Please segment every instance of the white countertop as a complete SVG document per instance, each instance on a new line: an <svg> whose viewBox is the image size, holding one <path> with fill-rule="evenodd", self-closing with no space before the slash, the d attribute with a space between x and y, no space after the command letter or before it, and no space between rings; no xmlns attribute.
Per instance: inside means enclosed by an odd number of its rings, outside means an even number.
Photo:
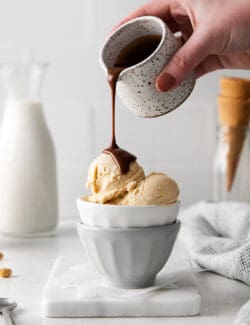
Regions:
<svg viewBox="0 0 250 325"><path fill-rule="evenodd" d="M18 302L19 308L15 313L15 317L17 325L36 325L40 324L47 325L59 325L97 324L108 325L106 324L133 325L166 324L166 318L112 318L100 319L96 318L80 319L59 319L45 318L41 316L41 295L56 257L60 255L69 255L80 256L85 254L78 239L75 228L75 221L62 221L55 236L49 238L27 239L17 239L6 237L0 237L0 249L5 255L4 260L0 262L0 266L10 267L13 271L13 276L8 279L0 279L0 297L10 297L14 299ZM239 282L227 279L217 275L206 272L197 274L199 287L202 298L202 304L201 315L193 317L172 317L167 319L168 325L181 324L188 325L205 324L232 324L236 314L242 304L243 304L250 298L250 287ZM177 254L181 257L187 255L184 249L178 241L173 254ZM4 324L3 320L0 316L0 325Z"/></svg>

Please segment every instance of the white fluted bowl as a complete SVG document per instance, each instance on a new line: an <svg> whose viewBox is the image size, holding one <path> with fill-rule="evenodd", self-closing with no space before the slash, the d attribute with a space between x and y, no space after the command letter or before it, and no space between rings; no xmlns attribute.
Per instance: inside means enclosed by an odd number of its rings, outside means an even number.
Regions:
<svg viewBox="0 0 250 325"><path fill-rule="evenodd" d="M107 228L127 228L144 227L159 226L171 224L176 220L179 211L180 201L177 201L176 203L164 206L128 206L104 204L97 204L88 201L86 197L79 197L77 200L77 207L82 223L86 225Z"/></svg>
<svg viewBox="0 0 250 325"><path fill-rule="evenodd" d="M150 286L154 283L156 275L160 271L167 261L171 253L178 233L180 228L180 220L175 220L177 221L169 225L151 227L120 229L122 228L112 228L108 229L97 227L89 226L79 222L77 224L77 228L80 240L89 258L103 276L107 283L113 286L123 288L141 288Z"/></svg>

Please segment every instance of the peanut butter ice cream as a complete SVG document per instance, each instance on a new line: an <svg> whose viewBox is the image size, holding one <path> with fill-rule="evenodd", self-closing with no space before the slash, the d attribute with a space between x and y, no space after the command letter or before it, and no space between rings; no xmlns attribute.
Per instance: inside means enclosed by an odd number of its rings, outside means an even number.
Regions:
<svg viewBox="0 0 250 325"><path fill-rule="evenodd" d="M124 195L135 188L140 181L144 179L145 175L143 170L136 161L130 163L129 170L126 174L122 174L119 167L112 156L108 154L103 153L96 158L92 163L90 167L88 172L88 176L86 186L91 189L92 193L88 198L90 202L99 203L106 203Z"/></svg>
<svg viewBox="0 0 250 325"><path fill-rule="evenodd" d="M92 193L87 199L91 202L104 204L106 203L110 204L135 206L156 205L166 205L174 203L178 200L179 190L177 183L167 175L162 173L152 173L145 177L142 167L135 161L131 163L130 162L129 171L123 175L112 155L103 153L93 161L89 169L86 186L91 189Z"/></svg>
<svg viewBox="0 0 250 325"><path fill-rule="evenodd" d="M151 173L142 180L138 185L138 186L130 191L124 196L118 199L115 203L122 205L140 206L151 205L166 205L174 203L178 200L179 190L177 183L172 179L165 174L161 173Z"/></svg>

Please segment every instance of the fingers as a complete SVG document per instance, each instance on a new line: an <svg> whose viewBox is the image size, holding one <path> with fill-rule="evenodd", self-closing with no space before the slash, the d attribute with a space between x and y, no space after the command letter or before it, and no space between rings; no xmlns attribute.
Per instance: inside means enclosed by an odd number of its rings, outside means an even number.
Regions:
<svg viewBox="0 0 250 325"><path fill-rule="evenodd" d="M199 78L204 75L211 72L219 69L223 69L224 67L221 62L221 61L217 55L210 55L204 59L195 69L195 74L196 78Z"/></svg>
<svg viewBox="0 0 250 325"><path fill-rule="evenodd" d="M166 65L163 70L160 74L156 81L156 86L158 90L164 92L176 87L178 85L200 64L203 59L209 55L210 49L210 43L208 37L205 35L203 35L197 29L187 41L177 52Z"/></svg>
<svg viewBox="0 0 250 325"><path fill-rule="evenodd" d="M171 0L154 0L145 4L134 11L120 21L114 26L112 30L116 29L123 24L135 18L137 18L143 16L156 16L163 19L163 20L167 20L170 16L170 10Z"/></svg>

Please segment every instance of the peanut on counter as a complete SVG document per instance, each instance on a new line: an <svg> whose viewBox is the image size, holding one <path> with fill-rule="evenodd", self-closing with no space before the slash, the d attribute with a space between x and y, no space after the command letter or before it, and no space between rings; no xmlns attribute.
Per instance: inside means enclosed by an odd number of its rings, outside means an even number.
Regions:
<svg viewBox="0 0 250 325"><path fill-rule="evenodd" d="M8 268L0 268L0 277L3 278L7 278L11 276L12 272L12 270Z"/></svg>
<svg viewBox="0 0 250 325"><path fill-rule="evenodd" d="M7 278L11 276L12 274L12 270L8 268L0 268L0 278ZM0 260L4 257L3 253L0 252Z"/></svg>

